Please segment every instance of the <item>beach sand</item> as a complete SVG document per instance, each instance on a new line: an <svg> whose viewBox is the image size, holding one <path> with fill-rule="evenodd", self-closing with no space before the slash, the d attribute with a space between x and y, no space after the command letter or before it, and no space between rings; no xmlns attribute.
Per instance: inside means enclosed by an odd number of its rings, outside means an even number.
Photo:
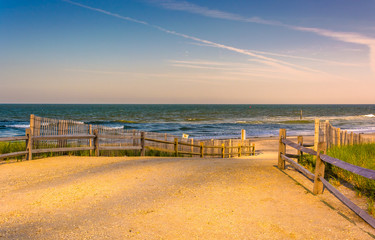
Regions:
<svg viewBox="0 0 375 240"><path fill-rule="evenodd" d="M227 159L213 158L171 158L135 157L58 157L0 165L0 239L7 239L363 239L374 239L368 233L375 234L374 230L327 191L323 195L315 196L311 192L313 183L291 168L281 171L277 169L277 158L278 140L274 138L255 138L256 156ZM312 142L312 137L306 137L305 142Z"/></svg>

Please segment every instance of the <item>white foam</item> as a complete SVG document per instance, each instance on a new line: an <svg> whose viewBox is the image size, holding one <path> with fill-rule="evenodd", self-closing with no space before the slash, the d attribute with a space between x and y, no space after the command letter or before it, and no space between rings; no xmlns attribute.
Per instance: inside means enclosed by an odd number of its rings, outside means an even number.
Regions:
<svg viewBox="0 0 375 240"><path fill-rule="evenodd" d="M371 118L375 117L375 115L373 114L366 114L368 115L364 115L364 117L370 117Z"/></svg>
<svg viewBox="0 0 375 240"><path fill-rule="evenodd" d="M25 129L30 127L30 125L28 124L16 124L14 125L6 125L6 127L21 128L25 128Z"/></svg>

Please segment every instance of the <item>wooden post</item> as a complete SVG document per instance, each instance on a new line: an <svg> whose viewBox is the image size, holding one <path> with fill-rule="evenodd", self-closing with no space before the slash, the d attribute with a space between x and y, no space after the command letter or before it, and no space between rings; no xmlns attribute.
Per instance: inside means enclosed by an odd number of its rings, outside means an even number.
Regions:
<svg viewBox="0 0 375 240"><path fill-rule="evenodd" d="M145 132L141 132L141 151L140 155L143 156L145 156Z"/></svg>
<svg viewBox="0 0 375 240"><path fill-rule="evenodd" d="M320 143L318 146L316 161L315 172L314 182L313 191L314 194L322 194L323 190L323 184L319 178L320 177L324 178L325 169L325 165L323 161L320 159L321 151L325 151L326 147L325 149L326 144L324 143Z"/></svg>
<svg viewBox="0 0 375 240"><path fill-rule="evenodd" d="M194 146L194 141L192 137L190 140L190 141L191 146L192 144L191 149L192 154L194 152L194 148L193 144Z"/></svg>
<svg viewBox="0 0 375 240"><path fill-rule="evenodd" d="M350 134L350 140L349 144L352 145L354 144L354 135L352 131Z"/></svg>
<svg viewBox="0 0 375 240"><path fill-rule="evenodd" d="M35 116L36 115L32 114L30 116L30 129L32 133L34 133L35 121Z"/></svg>
<svg viewBox="0 0 375 240"><path fill-rule="evenodd" d="M88 131L90 136L91 134L92 136L93 132L92 125L90 123ZM93 139L90 138L89 141L89 147L92 147L93 143ZM90 150L90 151L89 155L92 156L93 154L93 150Z"/></svg>
<svg viewBox="0 0 375 240"><path fill-rule="evenodd" d="M316 152L318 144L320 140L320 121L319 119L315 119L315 127L314 142L314 149Z"/></svg>
<svg viewBox="0 0 375 240"><path fill-rule="evenodd" d="M204 142L200 142L200 157L203 158L204 156Z"/></svg>
<svg viewBox="0 0 375 240"><path fill-rule="evenodd" d="M228 151L228 157L231 158L232 156L232 141L233 140L229 139L228 146L229 146Z"/></svg>
<svg viewBox="0 0 375 240"><path fill-rule="evenodd" d="M297 155L299 155L298 160L297 158L297 162L298 162L302 161L303 153L302 151L298 150L297 151ZM301 146L303 146L303 136L298 136L298 144Z"/></svg>
<svg viewBox="0 0 375 240"><path fill-rule="evenodd" d="M331 139L330 132L330 125L329 120L326 120L325 123L325 138L324 140L326 144L326 148L327 150L330 146Z"/></svg>
<svg viewBox="0 0 375 240"><path fill-rule="evenodd" d="M362 135L360 134L358 134L358 144L361 144L362 142Z"/></svg>
<svg viewBox="0 0 375 240"><path fill-rule="evenodd" d="M242 129L241 132L241 137L242 143L246 138L246 130Z"/></svg>
<svg viewBox="0 0 375 240"><path fill-rule="evenodd" d="M95 156L97 156L98 157L100 153L99 148L99 143L98 130L96 129L94 130L93 131L94 136L95 134L94 141L94 148Z"/></svg>
<svg viewBox="0 0 375 240"><path fill-rule="evenodd" d="M341 146L341 130L342 129L338 128L336 130L336 142L337 146Z"/></svg>
<svg viewBox="0 0 375 240"><path fill-rule="evenodd" d="M282 154L285 155L286 153L286 145L281 141L284 139L286 139L286 129L280 129L279 132L279 146L278 163L278 168L282 170L286 169L285 168L285 160L283 160L281 156Z"/></svg>
<svg viewBox="0 0 375 240"><path fill-rule="evenodd" d="M26 129L25 133L28 138L26 141L26 151L28 151L26 158L26 160L32 160L32 154L33 138L32 140L33 134L32 135L33 131L32 132L31 128L27 128L29 129Z"/></svg>
<svg viewBox="0 0 375 240"><path fill-rule="evenodd" d="M132 140L133 144L133 146L134 146L138 145L136 143L136 131L134 128L132 131L133 142Z"/></svg>
<svg viewBox="0 0 375 240"><path fill-rule="evenodd" d="M225 158L225 145L223 142L222 147L222 158Z"/></svg>
<svg viewBox="0 0 375 240"><path fill-rule="evenodd" d="M63 125L62 127L63 123L63 120L58 120L58 131L57 135L63 135L62 133ZM59 139L58 144L59 147L63 147L62 140L60 140Z"/></svg>
<svg viewBox="0 0 375 240"><path fill-rule="evenodd" d="M255 143L253 143L252 146L252 154L254 157L255 153Z"/></svg>
<svg viewBox="0 0 375 240"><path fill-rule="evenodd" d="M167 133L165 133L164 136L164 140L167 141L168 139ZM168 148L169 144L164 144L164 146L163 144L164 148L168 150Z"/></svg>
<svg viewBox="0 0 375 240"><path fill-rule="evenodd" d="M348 145L347 142L348 137L347 134L347 130L345 130L344 133L344 138L343 145Z"/></svg>
<svg viewBox="0 0 375 240"><path fill-rule="evenodd" d="M239 143L238 148L238 157L241 157L242 151L242 147L241 143Z"/></svg>
<svg viewBox="0 0 375 240"><path fill-rule="evenodd" d="M178 157L178 138L174 138L174 146L175 156Z"/></svg>
<svg viewBox="0 0 375 240"><path fill-rule="evenodd" d="M300 120L302 120L303 116L303 112L301 108L300 113Z"/></svg>

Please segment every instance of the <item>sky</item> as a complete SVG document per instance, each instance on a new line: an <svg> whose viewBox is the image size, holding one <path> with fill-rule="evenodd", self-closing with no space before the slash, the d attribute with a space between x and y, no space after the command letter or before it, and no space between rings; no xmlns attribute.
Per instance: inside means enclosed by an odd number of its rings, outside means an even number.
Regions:
<svg viewBox="0 0 375 240"><path fill-rule="evenodd" d="M375 0L316 0L312 1L302 0L218 0L214 1L202 0L44 0L0 0L0 103L113 103L126 104L130 103L205 104L375 104Z"/></svg>

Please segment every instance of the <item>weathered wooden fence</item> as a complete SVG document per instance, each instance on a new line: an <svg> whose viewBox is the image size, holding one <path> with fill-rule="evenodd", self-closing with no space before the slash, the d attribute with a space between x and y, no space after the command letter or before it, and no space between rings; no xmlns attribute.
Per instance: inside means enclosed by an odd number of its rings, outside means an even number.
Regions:
<svg viewBox="0 0 375 240"><path fill-rule="evenodd" d="M284 170L285 168L285 162L289 163L308 178L314 181L313 190L313 194L321 194L323 191L323 186L327 188L330 192L370 225L375 229L375 219L366 212L356 205L341 193L324 178L325 172L325 165L330 164L337 167L359 175L372 180L375 180L375 171L350 164L341 160L329 156L322 153L322 152L326 153L327 145L325 142L318 142L316 151L306 147L311 147L315 145L303 144L303 136L298 136L298 144L286 139L286 129L280 129L279 138L278 168ZM316 156L316 160L315 173L312 173L298 163L304 153ZM297 154L290 154L286 153L286 145L297 150Z"/></svg>
<svg viewBox="0 0 375 240"><path fill-rule="evenodd" d="M314 150L316 150L319 142L324 142L327 149L333 146L349 145L365 143L371 143L375 142L375 138L371 137L364 136L360 134L349 132L346 130L342 130L339 128L335 127L330 124L329 120L323 121L318 120L320 119L315 119L314 147Z"/></svg>
<svg viewBox="0 0 375 240"><path fill-rule="evenodd" d="M57 152L65 152L90 151L90 155L99 156L105 152L112 151L129 150L140 151L141 156L145 155L146 150L151 150L173 154L175 156L226 157L232 157L255 154L255 145L251 143L249 139L203 140L187 139L164 133L146 132L135 130L121 129L117 129L96 125L89 125L81 122L69 120L59 120L39 117L32 115L30 117L30 129L26 129L26 135L21 137L0 138L0 141L26 141L26 150L12 153L0 154L0 158L8 158L22 155L26 155L26 159L32 159L33 154Z"/></svg>

